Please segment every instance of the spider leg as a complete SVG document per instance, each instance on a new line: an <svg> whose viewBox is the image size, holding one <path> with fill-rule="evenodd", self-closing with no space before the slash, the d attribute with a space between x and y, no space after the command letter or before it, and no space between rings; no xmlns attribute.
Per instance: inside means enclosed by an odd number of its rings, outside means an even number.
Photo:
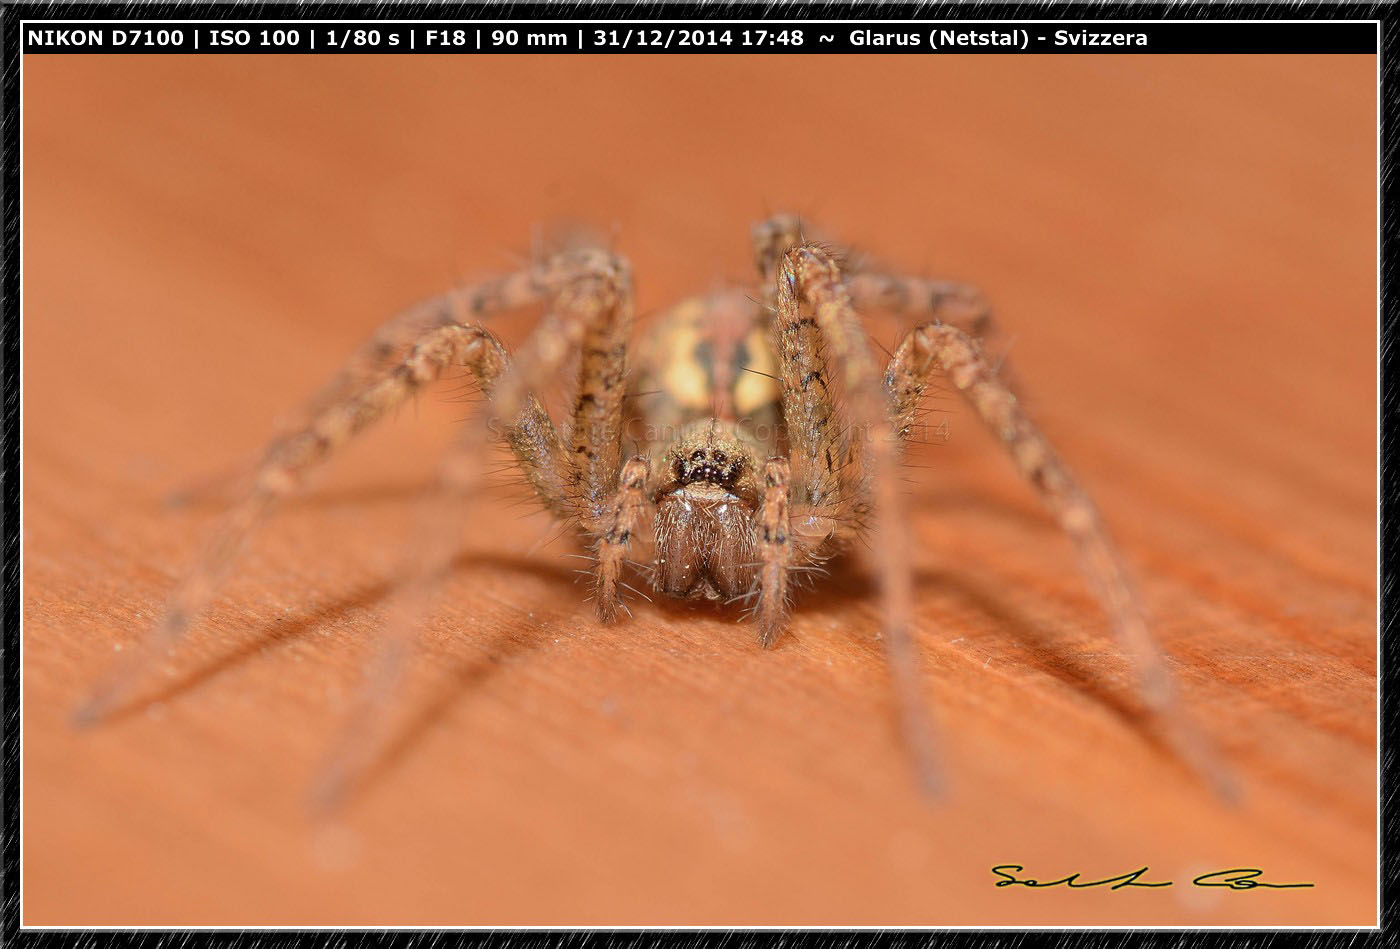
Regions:
<svg viewBox="0 0 1400 949"><path fill-rule="evenodd" d="M929 375L934 371L946 373L949 382L963 393L983 421L1002 439L1020 473L1033 485L1075 545L1083 571L1109 617L1120 647L1135 665L1145 705L1163 720L1184 759L1199 771L1224 798L1233 797L1232 781L1178 705L1173 680L1148 625L1121 555L1111 541L1094 504L1006 384L1000 380L976 340L955 327L929 323L915 328L899 347L885 374L898 430L906 433Z"/></svg>
<svg viewBox="0 0 1400 949"><path fill-rule="evenodd" d="M572 344L580 351L578 383L566 443L565 489L571 500L571 515L594 541L597 554L596 607L598 618L607 623L617 618L619 576L632 535L648 509L645 487L650 471L650 461L639 455L620 468L627 375L627 351L633 317L630 271L623 260L601 252L592 252L590 267L562 290L557 308L567 317L557 331L538 332L539 345L521 358L520 372L510 377L515 388L502 387L495 397L501 414L510 413L517 392L535 389L559 369Z"/></svg>
<svg viewBox="0 0 1400 949"><path fill-rule="evenodd" d="M577 513L586 530L598 536L612 514L610 503L618 484L627 375L627 351L633 319L630 274L624 261L600 253L594 269L586 277L567 287L559 307L571 315L566 334L575 339L580 350L579 376L567 441L573 469L571 486L577 496ZM537 366L535 371L555 372L559 364L552 351L548 365Z"/></svg>
<svg viewBox="0 0 1400 949"><path fill-rule="evenodd" d="M596 607L598 618L605 623L616 620L616 610L621 601L618 591L622 567L627 560L627 551L631 538L647 512L648 502L645 488L651 471L650 460L640 455L629 460L623 468L610 512L597 541L596 592Z"/></svg>
<svg viewBox="0 0 1400 949"><path fill-rule="evenodd" d="M402 357L405 350L427 333L442 326L475 323L502 312L521 308L548 300L585 265L587 254L575 252L556 255L516 271L453 290L414 305L384 323L345 361L337 372L306 404L303 414L308 417L346 398L367 381L392 368Z"/></svg>
<svg viewBox="0 0 1400 949"><path fill-rule="evenodd" d="M355 397L356 393L400 364L410 348L434 330L451 325L467 325L507 310L517 309L548 299L578 266L577 255L560 254L513 273L498 276L421 301L382 323L286 424L284 436L305 427L326 410ZM190 501L220 497L257 468L260 458L255 455L172 493L167 502L177 507Z"/></svg>
<svg viewBox="0 0 1400 949"><path fill-rule="evenodd" d="M481 327L450 325L429 331L391 372L316 414L305 428L279 439L269 447L246 495L233 506L215 532L198 566L177 585L162 617L140 647L127 653L98 684L77 712L80 723L98 719L116 703L152 659L171 647L190 629L226 577L251 532L269 515L278 502L296 491L310 471L340 447L453 366L465 365L483 379L498 374L506 356L498 341Z"/></svg>
<svg viewBox="0 0 1400 949"><path fill-rule="evenodd" d="M961 326L978 337L992 332L993 323L991 308L981 291L975 287L955 282L898 275L855 266L843 260L847 290L857 311L880 309L921 319L931 318ZM758 270L766 278L776 272L783 254L790 248L798 244L811 242L814 235L795 214L778 214L754 226L751 240Z"/></svg>
<svg viewBox="0 0 1400 949"><path fill-rule="evenodd" d="M245 495L229 510L195 569L175 587L162 618L140 646L114 665L80 706L75 716L80 723L95 721L112 708L150 662L182 638L212 598L253 530L268 516L279 501L299 488L308 473L338 448L454 366L466 365L489 397L500 378L514 379L504 348L488 330L451 321L451 314L464 309L484 313L554 293L563 297L588 274L599 270L598 252L573 252L558 256L538 267L456 294L443 295L389 321L311 402L304 426L275 440L266 452ZM545 505L560 516L572 515L573 506L562 473L568 465L562 444L546 413L533 396L508 386L508 397L496 415L510 420L503 434ZM410 334L418 333L410 349L387 369L379 363L401 349Z"/></svg>
<svg viewBox="0 0 1400 949"><path fill-rule="evenodd" d="M611 596L598 604L599 618L610 619L619 601L615 590L631 532L647 505L638 485L646 483L647 460L634 459L617 474L626 336L631 320L630 276L626 262L602 251L575 251L576 266L560 288L554 307L518 352L513 365L480 384L490 400L490 411L464 430L441 463L437 497L424 506L407 578L391 602L380 649L365 677L312 796L318 808L331 807L367 765L382 742L377 725L413 648L420 619L451 565L467 502L475 493L479 464L489 435L488 426L496 420L538 416L538 424L527 427L518 422L507 429L506 438L544 502L559 519L598 539L597 585ZM549 382L576 348L582 348L579 391L570 435L560 440L533 394ZM533 453L543 441L548 451Z"/></svg>
<svg viewBox="0 0 1400 949"><path fill-rule="evenodd" d="M791 219L778 218L755 229L754 246L760 266L775 267L777 311L773 327L791 466L792 538L808 550L817 550L839 534L859 530L867 514L866 498L873 502L884 615L884 641L904 734L919 779L926 792L937 793L941 784L931 723L920 693L917 655L909 627L912 598L908 527L903 516L898 477L898 450L883 381L838 265L824 248L810 243L789 244L780 254L773 250L794 236ZM823 350L828 345L841 361L840 381L849 424L840 428L833 387Z"/></svg>
<svg viewBox="0 0 1400 949"><path fill-rule="evenodd" d="M786 459L774 457L768 460L764 469L764 492L758 515L758 532L761 568L758 603L756 607L762 647L767 648L775 644L786 623L789 601L789 573L792 550L788 509L790 466Z"/></svg>
<svg viewBox="0 0 1400 949"><path fill-rule="evenodd" d="M974 336L982 337L990 335L994 329L993 313L989 304L979 289L966 284L868 271L847 275L847 285L857 311L883 309L900 315L954 324Z"/></svg>

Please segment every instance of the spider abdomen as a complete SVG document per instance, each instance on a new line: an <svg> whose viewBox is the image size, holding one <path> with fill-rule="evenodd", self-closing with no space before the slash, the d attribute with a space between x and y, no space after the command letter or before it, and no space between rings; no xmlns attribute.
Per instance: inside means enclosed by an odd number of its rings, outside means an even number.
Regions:
<svg viewBox="0 0 1400 949"><path fill-rule="evenodd" d="M770 448L776 448L781 415L776 363L769 338L769 321L766 311L754 304L746 292L722 292L682 303L665 314L641 339L636 359L637 369L627 410L633 415L627 426L628 436L643 444L668 444L687 424L712 418L737 424Z"/></svg>

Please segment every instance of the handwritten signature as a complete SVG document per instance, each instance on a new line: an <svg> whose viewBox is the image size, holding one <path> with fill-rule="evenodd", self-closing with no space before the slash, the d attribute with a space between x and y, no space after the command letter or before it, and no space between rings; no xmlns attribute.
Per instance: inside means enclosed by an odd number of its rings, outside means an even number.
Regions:
<svg viewBox="0 0 1400 949"><path fill-rule="evenodd" d="M1078 872L1059 879L1046 881L1015 876L1026 871L1023 865L1006 864L992 867L991 872L1000 878L995 883L996 887L1019 886L1042 888L1064 886L1072 889L1108 886L1111 891L1126 887L1140 887L1151 888L1172 886L1174 881L1145 881L1141 879L1150 870L1147 866L1116 876L1090 881L1083 880ZM1191 881L1193 885L1201 887L1220 887L1236 890L1246 890L1258 888L1302 888L1316 886L1311 882L1275 883L1259 879L1264 870L1256 868L1233 868L1200 874Z"/></svg>

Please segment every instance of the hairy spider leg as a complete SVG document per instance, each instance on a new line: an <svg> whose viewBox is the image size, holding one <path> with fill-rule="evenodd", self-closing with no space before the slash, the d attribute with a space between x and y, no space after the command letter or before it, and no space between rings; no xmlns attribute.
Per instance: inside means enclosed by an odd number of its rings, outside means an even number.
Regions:
<svg viewBox="0 0 1400 949"><path fill-rule="evenodd" d="M480 459L489 441L488 420L537 419L529 429L507 422L506 439L547 509L595 540L600 554L595 568L599 593L598 616L604 620L615 617L617 578L633 528L646 511L645 498L638 498L637 482L646 482L646 459L634 459L618 473L626 346L632 314L630 270L622 259L598 250L574 254L577 265L559 288L554 307L502 371L480 383L490 406L449 448L441 463L436 496L424 505L406 581L392 599L381 645L357 694L312 795L313 805L323 809L335 804L381 746L377 725L413 649L420 621L451 565L469 499L476 493ZM580 376L569 435L560 439L534 394L554 378L573 351L580 351Z"/></svg>
<svg viewBox="0 0 1400 949"><path fill-rule="evenodd" d="M982 291L968 284L890 273L842 258L840 262L850 298L857 311L882 310L919 319L932 319L960 326L976 336L989 335L993 330L993 312ZM825 237L791 214L777 214L754 226L752 234L752 244L758 269L765 277L773 273L782 254L795 244L811 242L824 246Z"/></svg>
<svg viewBox="0 0 1400 949"><path fill-rule="evenodd" d="M627 561L627 552L632 538L650 511L647 487L651 472L651 462L646 456L636 455L625 464L618 480L618 488L613 497L611 509L601 521L596 543L595 609L601 622L613 622L617 617L617 609L622 603L618 588L623 567Z"/></svg>
<svg viewBox="0 0 1400 949"><path fill-rule="evenodd" d="M374 378L399 362L405 351L433 329L454 324L465 325L485 320L493 316L549 300L576 275L593 265L596 252L577 249L538 260L517 271L487 278L416 304L385 322L352 354L306 404L303 415L309 416L348 397L367 379Z"/></svg>
<svg viewBox="0 0 1400 949"><path fill-rule="evenodd" d="M441 295L389 320L309 404L305 425L271 443L246 493L225 516L193 570L178 583L161 618L139 647L113 665L80 705L75 717L80 724L95 721L111 710L157 657L174 646L191 628L216 593L253 530L269 516L279 501L298 490L311 470L349 440L455 366L466 366L488 394L509 363L502 345L487 329L451 321L449 314L473 311L482 314L563 293L583 275L600 268L599 252L574 252L557 256L544 265L464 291ZM556 430L535 398L515 393L509 407L507 439L545 505L558 512L572 512L573 504L558 473L563 465L563 448ZM375 363L388 350L401 351L406 333L422 331L407 351L389 368Z"/></svg>
<svg viewBox="0 0 1400 949"><path fill-rule="evenodd" d="M1136 668L1143 702L1163 723L1178 752L1225 800L1234 798L1233 781L1177 702L1175 685L1161 652L1148 627L1143 610L1121 557L1105 528L1095 505L1019 402L1014 392L999 378L976 340L956 327L931 323L916 327L899 346L886 371L886 384L894 400L893 412L897 429L907 430L932 372L944 373L1006 447L1018 470L1032 485L1074 543L1082 569L1109 618L1120 647Z"/></svg>
<svg viewBox="0 0 1400 949"><path fill-rule="evenodd" d="M934 320L959 326L974 336L989 336L994 330L994 316L990 305L980 290L967 284L869 271L847 274L846 281L853 303L859 312L880 309L903 316Z"/></svg>
<svg viewBox="0 0 1400 949"><path fill-rule="evenodd" d="M789 501L790 467L786 458L774 457L766 462L763 475L764 491L758 515L759 549L761 565L759 597L756 609L760 630L761 643L765 647L771 646L786 624L790 600L789 588L793 546L790 537Z"/></svg>
<svg viewBox="0 0 1400 949"><path fill-rule="evenodd" d="M253 530L269 516L277 504L298 489L311 469L329 457L333 452L452 367L465 364L480 372L502 355L497 342L481 327L446 326L432 331L418 342L394 372L363 386L356 394L318 412L304 429L278 440L269 448L248 492L224 517L196 565L173 589L162 617L139 646L113 665L80 706L76 717L81 724L99 719L121 700L143 671L159 656L174 646L193 626L221 585Z"/></svg>
<svg viewBox="0 0 1400 949"><path fill-rule="evenodd" d="M415 304L381 324L356 351L342 363L333 376L286 421L282 438L310 425L321 412L354 397L369 382L374 381L401 363L409 350L434 330L451 325L465 325L547 300L581 265L584 254L562 253L539 261L515 272L491 277ZM177 506L193 500L217 498L239 487L267 455L254 454L222 471L171 494L168 503Z"/></svg>
<svg viewBox="0 0 1400 949"><path fill-rule="evenodd" d="M760 224L753 236L759 266L775 267L777 308L773 330L778 359L791 469L788 537L811 551L861 529L872 506L884 613L884 641L904 735L919 782L927 793L938 794L942 784L932 725L920 689L917 654L908 624L913 602L908 532L898 488L899 444L894 435L886 389L838 265L823 247L801 241L790 217ZM823 351L828 345L840 361L845 423L842 427ZM781 615L760 603L760 615ZM776 630L763 630L765 642L776 638Z"/></svg>

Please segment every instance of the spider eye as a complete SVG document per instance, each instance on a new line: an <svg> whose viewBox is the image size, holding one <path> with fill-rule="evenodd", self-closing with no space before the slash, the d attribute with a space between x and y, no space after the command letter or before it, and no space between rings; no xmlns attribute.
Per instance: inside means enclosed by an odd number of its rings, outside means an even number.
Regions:
<svg viewBox="0 0 1400 949"><path fill-rule="evenodd" d="M696 462L700 462L704 460L706 452L702 449L697 449L690 456L691 461Z"/></svg>
<svg viewBox="0 0 1400 949"><path fill-rule="evenodd" d="M721 451L716 451L714 454L713 459L716 465L725 465L727 462L727 455Z"/></svg>

